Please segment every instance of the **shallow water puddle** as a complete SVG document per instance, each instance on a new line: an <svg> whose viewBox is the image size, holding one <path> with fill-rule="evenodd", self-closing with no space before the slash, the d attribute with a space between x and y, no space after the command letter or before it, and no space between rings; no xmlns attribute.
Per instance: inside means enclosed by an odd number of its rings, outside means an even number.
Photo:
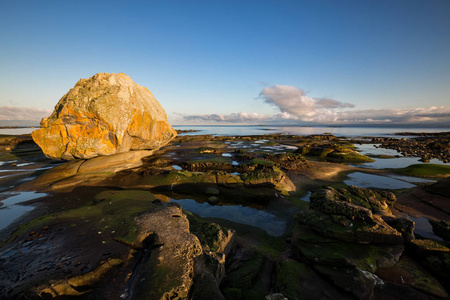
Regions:
<svg viewBox="0 0 450 300"><path fill-rule="evenodd" d="M18 160L13 160L11 161L0 161L0 166L6 164L12 164L18 162Z"/></svg>
<svg viewBox="0 0 450 300"><path fill-rule="evenodd" d="M176 170L181 171L182 169L183 168L177 165L171 165L173 166L170 166Z"/></svg>
<svg viewBox="0 0 450 300"><path fill-rule="evenodd" d="M300 197L300 200L307 202L310 202L310 197L312 193L310 192L312 191L308 191L304 196Z"/></svg>
<svg viewBox="0 0 450 300"><path fill-rule="evenodd" d="M282 147L287 150L297 150L298 148L297 146L287 145L279 145Z"/></svg>
<svg viewBox="0 0 450 300"><path fill-rule="evenodd" d="M0 207L0 230L6 227L16 219L18 218L27 212L31 211L35 208L31 206L12 205L14 206L6 207Z"/></svg>
<svg viewBox="0 0 450 300"><path fill-rule="evenodd" d="M295 150L299 148L295 146L285 145L275 145L273 146L263 146L260 148L264 151L270 152L270 151L283 153L287 151L288 150Z"/></svg>
<svg viewBox="0 0 450 300"><path fill-rule="evenodd" d="M443 239L439 237L434 234L432 226L428 220L427 218L423 217L416 218L416 217L409 216L411 220L415 223L414 233L418 234L425 238L438 240L443 241Z"/></svg>
<svg viewBox="0 0 450 300"><path fill-rule="evenodd" d="M27 169L3 169L5 170L0 170L0 173L11 172L26 172L31 170Z"/></svg>
<svg viewBox="0 0 450 300"><path fill-rule="evenodd" d="M434 180L422 178L409 176L400 175L396 175L390 174L392 175L387 175L392 178L401 180L412 183L433 183L437 181L438 180Z"/></svg>
<svg viewBox="0 0 450 300"><path fill-rule="evenodd" d="M347 175L350 179L345 180L344 183L350 186L351 185L356 186L362 188L368 188L373 187L371 188L390 189L396 189L411 188L416 185L405 181L388 177L370 174L359 172L355 172Z"/></svg>
<svg viewBox="0 0 450 300"><path fill-rule="evenodd" d="M374 146L378 146L381 144L364 144L360 145L355 145L359 153L366 155L382 155L399 156L401 157L386 158L382 158L370 157L376 161L362 164L352 165L355 166L369 168L377 169L396 168L402 168L410 166L410 165L424 163L421 162L419 157L405 157L395 150L382 148L377 148ZM442 162L437 159L432 159L429 163L437 164L450 165Z"/></svg>
<svg viewBox="0 0 450 300"><path fill-rule="evenodd" d="M263 144L268 142L270 141L266 139L262 139L257 141L253 142L256 144Z"/></svg>
<svg viewBox="0 0 450 300"><path fill-rule="evenodd" d="M172 199L169 201L178 203L185 209L194 213L202 217L222 218L230 221L254 226L265 230L269 235L276 236L281 236L286 229L286 222L272 214L262 210L258 210L250 207L244 207L241 205L213 206L208 203L200 203L190 199L184 199L178 200Z"/></svg>
<svg viewBox="0 0 450 300"><path fill-rule="evenodd" d="M36 164L32 162L28 162L26 163L21 163L17 164L17 167L28 166L26 165L31 165Z"/></svg>
<svg viewBox="0 0 450 300"><path fill-rule="evenodd" d="M233 157L234 155L230 153L222 153L222 156L225 157Z"/></svg>
<svg viewBox="0 0 450 300"><path fill-rule="evenodd" d="M26 192L8 192L2 193L1 192L0 197L6 197L2 200L0 200L3 204L3 207L17 204L23 202L36 199L43 197L47 195L46 193L40 193L29 191Z"/></svg>
<svg viewBox="0 0 450 300"><path fill-rule="evenodd" d="M46 193L26 192L13 193L9 192L0 193L0 197L7 197L0 201L4 204L0 208L0 230L7 226L16 219L26 213L34 209L34 207L30 206L17 205L19 203L40 198L46 196Z"/></svg>

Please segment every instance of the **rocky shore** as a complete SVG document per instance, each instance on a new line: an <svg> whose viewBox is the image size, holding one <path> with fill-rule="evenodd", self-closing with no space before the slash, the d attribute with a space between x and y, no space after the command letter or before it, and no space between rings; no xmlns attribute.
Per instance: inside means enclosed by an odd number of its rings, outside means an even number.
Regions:
<svg viewBox="0 0 450 300"><path fill-rule="evenodd" d="M77 299L265 299L448 299L449 243L448 179L406 190L377 190L344 185L347 172L371 171L347 165L363 158L348 141L331 136L299 136L269 135L238 137L195 136L180 136L150 156L132 156L133 152L60 164L45 157L29 136L3 137L0 152L4 174L13 174L18 165L29 163L53 168L37 172L36 179L21 181L29 175L0 177L0 182L13 187L3 193L30 191L45 193L44 197L21 204L37 207L0 231L0 294L2 299L72 298ZM194 199L204 211L229 207L252 209L283 221L263 221L264 226L236 222L224 215L220 217L194 214L177 203L178 199ZM416 233L412 217L429 219L434 229L433 239ZM284 224L280 235L270 235L266 223Z"/></svg>
<svg viewBox="0 0 450 300"><path fill-rule="evenodd" d="M61 99L50 116L42 120L40 129L23 136L0 135L0 299L234 299L449 299L450 249L450 197L449 188L450 165L421 163L400 167L374 168L383 155L359 153L355 145L368 141L342 139L329 134L304 136L276 134L241 136L190 135L190 130L177 133L168 122L164 110L148 89L137 84L125 74L99 73L88 79L81 79ZM448 162L449 136L440 134L409 139L372 139L373 143L393 148L405 155L421 156L423 162L434 157Z"/></svg>
<svg viewBox="0 0 450 300"><path fill-rule="evenodd" d="M418 136L420 137L408 138L373 138L371 143L381 144L379 147L396 150L404 156L420 157L423 162L428 162L432 159L437 159L445 163L450 162L450 132L441 132L437 133L398 133L398 135L407 135Z"/></svg>

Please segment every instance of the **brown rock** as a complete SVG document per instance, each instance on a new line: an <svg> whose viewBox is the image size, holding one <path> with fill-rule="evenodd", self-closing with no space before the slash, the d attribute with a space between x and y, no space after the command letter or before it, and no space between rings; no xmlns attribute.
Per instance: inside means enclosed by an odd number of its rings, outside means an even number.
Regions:
<svg viewBox="0 0 450 300"><path fill-rule="evenodd" d="M156 240L153 252L148 261L136 280L138 284L135 288L135 293L131 299L187 299L193 282L194 272L194 264L195 258L202 254L202 248L198 238L189 231L189 222L186 216L182 212L181 206L167 205L151 214L141 216L137 221L141 228L141 239L148 235L154 235Z"/></svg>
<svg viewBox="0 0 450 300"><path fill-rule="evenodd" d="M148 89L137 84L129 77L123 73L117 74L99 73L88 79L82 79L59 101L50 117L41 120L41 128L33 132L32 136L34 140L48 157L56 159L86 159L102 155L107 155L125 152L132 150L154 150L163 146L176 136L176 132L167 121L167 117L164 110Z"/></svg>

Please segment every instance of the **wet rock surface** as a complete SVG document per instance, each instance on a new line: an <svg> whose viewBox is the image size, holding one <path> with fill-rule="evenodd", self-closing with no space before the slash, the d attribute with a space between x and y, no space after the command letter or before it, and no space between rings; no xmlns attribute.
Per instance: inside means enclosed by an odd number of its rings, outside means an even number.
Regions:
<svg viewBox="0 0 450 300"><path fill-rule="evenodd" d="M298 223L292 238L292 249L299 261L305 261L307 265L345 291L343 297L350 294L358 299L383 299L391 294L400 294L403 290L413 297L424 299L436 297L441 298L450 297L441 282L447 280L445 273L447 267L445 263L447 248L441 244L431 240L415 239L413 232L414 224L410 219L393 215L392 208L396 201L395 194L354 187L342 189L326 188L311 195L310 209L296 214ZM436 269L431 276L429 261L434 261ZM423 258L422 265L417 260L421 254Z"/></svg>
<svg viewBox="0 0 450 300"><path fill-rule="evenodd" d="M431 159L438 159L447 164L450 160L450 132L443 132L439 133L399 133L399 135L406 135L419 136L421 137L409 138L373 138L372 143L381 143L380 147L388 149L396 150L404 156L408 156L421 157L422 161L427 162Z"/></svg>
<svg viewBox="0 0 450 300"><path fill-rule="evenodd" d="M362 188L352 187L345 189L334 189L330 187L319 191L310 196L310 206L311 210L299 212L296 217L298 221L307 225L326 236L347 242L366 243L401 244L403 241L401 233L390 226L383 220L383 216L390 216L389 204L395 203L395 198L394 194L387 192L380 192Z"/></svg>

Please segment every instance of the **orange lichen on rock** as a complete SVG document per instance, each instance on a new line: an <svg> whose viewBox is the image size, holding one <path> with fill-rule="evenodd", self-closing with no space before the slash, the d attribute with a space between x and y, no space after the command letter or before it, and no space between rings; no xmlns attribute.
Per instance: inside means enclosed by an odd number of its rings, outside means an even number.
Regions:
<svg viewBox="0 0 450 300"><path fill-rule="evenodd" d="M42 120L40 128L32 133L32 137L48 157L56 159L86 159L98 156L125 152L131 150L155 150L163 146L176 136L176 132L167 121L167 117L162 107L149 90L135 83L126 74L119 74L99 73L88 79L81 79L57 104L51 116Z"/></svg>

